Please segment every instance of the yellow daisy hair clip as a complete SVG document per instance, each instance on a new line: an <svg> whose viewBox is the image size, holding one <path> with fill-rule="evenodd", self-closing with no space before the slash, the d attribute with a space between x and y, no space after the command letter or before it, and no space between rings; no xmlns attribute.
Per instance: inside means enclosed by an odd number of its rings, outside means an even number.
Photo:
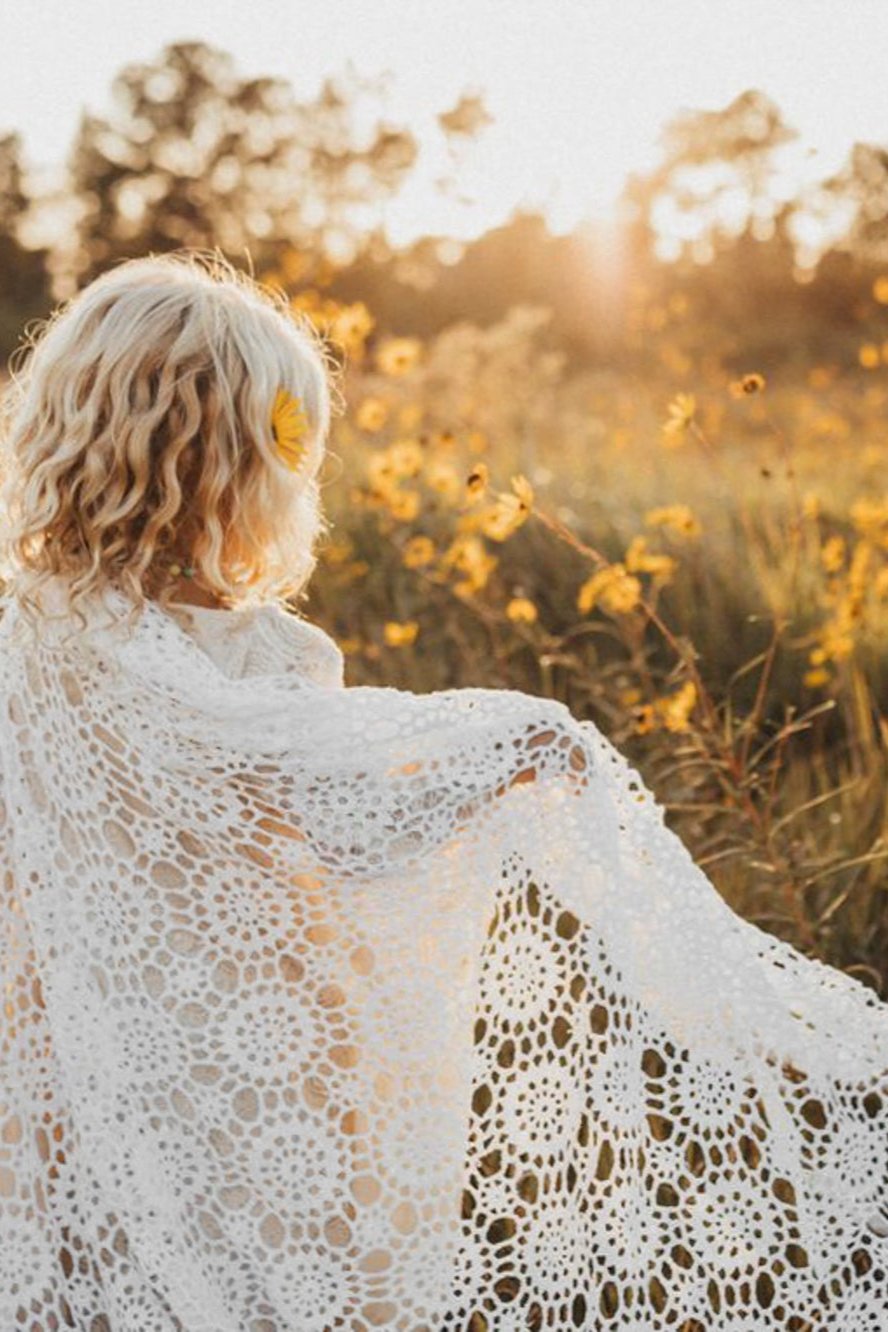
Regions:
<svg viewBox="0 0 888 1332"><path fill-rule="evenodd" d="M309 423L300 398L282 388L277 391L272 411L271 430L276 452L290 470L295 471L301 466L305 452L305 440L310 428Z"/></svg>

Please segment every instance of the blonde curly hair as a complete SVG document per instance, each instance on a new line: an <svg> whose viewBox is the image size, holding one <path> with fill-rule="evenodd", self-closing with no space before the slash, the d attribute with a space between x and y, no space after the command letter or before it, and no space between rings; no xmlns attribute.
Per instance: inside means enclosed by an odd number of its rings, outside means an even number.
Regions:
<svg viewBox="0 0 888 1332"><path fill-rule="evenodd" d="M32 329L12 360L12 377L0 403L3 484L0 490L0 575L36 632L46 611L38 592L50 582L62 590L62 606L86 625L81 602L111 584L132 601L134 618L150 597L164 607L173 598L169 565L193 566L196 581L231 608L298 596L316 567L315 541L326 530L317 475L324 455L337 386L334 359L308 317L293 313L284 294L269 291L215 252L183 250L125 261L105 273ZM278 457L271 427L273 404L281 387L299 398L308 423L301 464L295 473Z"/></svg>

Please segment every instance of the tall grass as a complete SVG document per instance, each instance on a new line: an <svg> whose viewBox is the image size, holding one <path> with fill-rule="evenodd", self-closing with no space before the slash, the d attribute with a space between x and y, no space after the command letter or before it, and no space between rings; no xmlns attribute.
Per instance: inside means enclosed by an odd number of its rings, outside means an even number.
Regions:
<svg viewBox="0 0 888 1332"><path fill-rule="evenodd" d="M845 969L888 998L888 723L888 503L885 386L849 352L847 367L813 366L788 376L731 373L707 350L675 380L671 357L658 377L588 371L568 376L561 357L546 345L546 312L518 308L487 330L458 324L425 346L389 337L367 352L366 328L349 344L349 311L340 309L318 324L347 350L347 414L336 422L325 492L333 527L304 610L337 637L347 654L347 682L393 684L420 691L464 685L518 688L556 697L601 726L635 763L667 811L667 819L736 911L810 954Z"/></svg>

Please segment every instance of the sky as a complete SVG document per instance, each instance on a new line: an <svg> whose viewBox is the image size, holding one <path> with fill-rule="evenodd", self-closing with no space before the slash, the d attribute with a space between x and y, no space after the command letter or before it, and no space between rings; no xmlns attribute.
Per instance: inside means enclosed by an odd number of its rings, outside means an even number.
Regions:
<svg viewBox="0 0 888 1332"><path fill-rule="evenodd" d="M82 109L108 111L110 80L127 62L152 60L168 42L201 39L231 52L243 77L285 76L306 99L316 94L325 75L342 72L349 61L363 75L391 72L386 99L391 116L403 119L424 145L419 172L407 193L387 210L386 226L396 242L427 232L468 237L506 218L514 206L543 207L554 230L566 230L585 217L607 218L628 171L649 169L657 159L657 136L665 120L683 108L720 109L751 86L773 97L805 147L805 168L813 179L839 168L855 140L888 143L888 100L885 96L888 1L876 0L237 0L0 0L0 132L20 130L29 163L43 170L63 161ZM434 118L464 94L481 91L495 120L460 164L460 191L470 203L442 195L433 183L449 162Z"/></svg>

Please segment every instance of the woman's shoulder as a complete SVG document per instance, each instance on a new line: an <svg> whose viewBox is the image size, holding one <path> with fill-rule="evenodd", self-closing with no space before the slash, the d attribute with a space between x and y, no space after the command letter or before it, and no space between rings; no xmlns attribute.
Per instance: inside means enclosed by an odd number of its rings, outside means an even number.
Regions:
<svg viewBox="0 0 888 1332"><path fill-rule="evenodd" d="M336 642L323 628L277 602L269 602L258 609L256 623L268 643L281 652L281 669L296 670L318 683L332 687L342 686L344 681L344 655Z"/></svg>

